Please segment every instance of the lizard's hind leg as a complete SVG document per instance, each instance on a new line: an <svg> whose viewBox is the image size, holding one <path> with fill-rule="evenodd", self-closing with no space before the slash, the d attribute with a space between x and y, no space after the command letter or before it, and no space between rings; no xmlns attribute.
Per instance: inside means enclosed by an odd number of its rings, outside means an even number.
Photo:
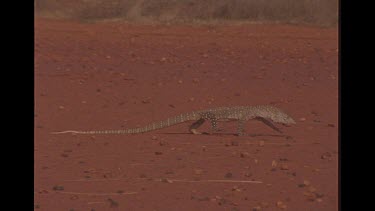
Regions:
<svg viewBox="0 0 375 211"><path fill-rule="evenodd" d="M245 121L247 120L241 119L238 120L237 130L237 134L238 136L242 136L245 135L244 131Z"/></svg>
<svg viewBox="0 0 375 211"><path fill-rule="evenodd" d="M201 132L198 132L196 129L200 127L205 121L205 119L199 119L199 120L195 122L191 125L189 129L192 133L196 135L201 134Z"/></svg>

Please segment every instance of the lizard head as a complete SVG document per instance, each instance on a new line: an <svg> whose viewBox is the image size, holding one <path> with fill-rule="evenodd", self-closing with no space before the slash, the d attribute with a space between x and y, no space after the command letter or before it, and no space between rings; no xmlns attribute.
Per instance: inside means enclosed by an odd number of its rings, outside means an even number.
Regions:
<svg viewBox="0 0 375 211"><path fill-rule="evenodd" d="M277 123L286 124L284 125L296 124L295 120L292 118L287 114L281 110L275 107L269 107L267 110L271 111L266 113L268 113L269 114L268 118L270 118L273 122Z"/></svg>

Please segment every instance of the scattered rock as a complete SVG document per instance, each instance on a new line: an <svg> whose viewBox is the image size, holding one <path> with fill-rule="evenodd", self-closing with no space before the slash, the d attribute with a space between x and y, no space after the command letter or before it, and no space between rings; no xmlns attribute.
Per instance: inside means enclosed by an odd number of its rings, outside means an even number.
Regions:
<svg viewBox="0 0 375 211"><path fill-rule="evenodd" d="M63 191L64 189L64 187L62 186L57 185L53 187L53 190L58 191Z"/></svg>
<svg viewBox="0 0 375 211"><path fill-rule="evenodd" d="M316 188L312 187L309 187L308 190L309 192L314 193L316 192Z"/></svg>
<svg viewBox="0 0 375 211"><path fill-rule="evenodd" d="M255 206L257 207L253 207L252 211L261 211L261 207L259 206Z"/></svg>
<svg viewBox="0 0 375 211"><path fill-rule="evenodd" d="M247 152L241 152L240 155L241 158L244 158L249 156L250 154Z"/></svg>
<svg viewBox="0 0 375 211"><path fill-rule="evenodd" d="M261 202L260 205L265 208L268 208L269 207L269 203L265 202Z"/></svg>
<svg viewBox="0 0 375 211"><path fill-rule="evenodd" d="M236 141L231 141L231 145L234 146L239 146L239 143Z"/></svg>
<svg viewBox="0 0 375 211"><path fill-rule="evenodd" d="M174 174L174 172L172 171L166 171L165 174Z"/></svg>
<svg viewBox="0 0 375 211"><path fill-rule="evenodd" d="M329 152L325 152L325 153L321 155L321 159L326 159L331 160L332 154Z"/></svg>
<svg viewBox="0 0 375 211"><path fill-rule="evenodd" d="M262 147L266 144L265 143L262 139L260 142L259 140L259 146Z"/></svg>
<svg viewBox="0 0 375 211"><path fill-rule="evenodd" d="M225 174L225 178L232 178L233 176L233 174L229 172Z"/></svg>
<svg viewBox="0 0 375 211"><path fill-rule="evenodd" d="M160 146L164 146L167 145L167 142L163 141L160 141L159 144Z"/></svg>
<svg viewBox="0 0 375 211"><path fill-rule="evenodd" d="M311 111L311 115L312 114L316 116L318 116L318 113L315 111Z"/></svg>
<svg viewBox="0 0 375 211"><path fill-rule="evenodd" d="M201 175L203 172L203 170L201 169L194 169L194 173L198 175Z"/></svg>
<svg viewBox="0 0 375 211"><path fill-rule="evenodd" d="M245 173L244 176L249 177L253 176L252 175L251 173Z"/></svg>
<svg viewBox="0 0 375 211"><path fill-rule="evenodd" d="M317 199L316 194L306 191L303 193L307 198L307 200L311 201L315 201L316 197Z"/></svg>
<svg viewBox="0 0 375 211"><path fill-rule="evenodd" d="M110 206L111 208L118 207L119 206L118 202L117 202L114 200L110 198L108 198L109 203L110 201Z"/></svg>
<svg viewBox="0 0 375 211"><path fill-rule="evenodd" d="M61 154L62 157L69 157L69 155L65 153Z"/></svg>
<svg viewBox="0 0 375 211"><path fill-rule="evenodd" d="M149 98L147 99L142 100L143 105L144 104L148 104L151 103L151 99Z"/></svg>
<svg viewBox="0 0 375 211"><path fill-rule="evenodd" d="M280 165L280 169L283 170L289 170L289 168L287 164L283 163Z"/></svg>
<svg viewBox="0 0 375 211"><path fill-rule="evenodd" d="M241 190L238 186L234 186L233 188L232 186L232 191L242 192L241 191Z"/></svg>
<svg viewBox="0 0 375 211"><path fill-rule="evenodd" d="M45 194L49 193L49 191L44 189L40 190L37 192L41 194Z"/></svg>
<svg viewBox="0 0 375 211"><path fill-rule="evenodd" d="M303 117L298 120L302 121L306 121L306 118Z"/></svg>
<svg viewBox="0 0 375 211"><path fill-rule="evenodd" d="M281 209L285 209L288 207L281 201L277 201L276 206Z"/></svg>
<svg viewBox="0 0 375 211"><path fill-rule="evenodd" d="M59 106L60 111L61 110L65 109L65 107L63 106Z"/></svg>
<svg viewBox="0 0 375 211"><path fill-rule="evenodd" d="M162 178L161 181L161 182L168 183L172 183L174 182L166 178Z"/></svg>

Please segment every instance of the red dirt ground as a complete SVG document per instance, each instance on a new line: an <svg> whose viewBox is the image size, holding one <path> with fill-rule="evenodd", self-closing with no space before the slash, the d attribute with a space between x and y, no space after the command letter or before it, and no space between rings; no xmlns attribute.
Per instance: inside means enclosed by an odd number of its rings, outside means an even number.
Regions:
<svg viewBox="0 0 375 211"><path fill-rule="evenodd" d="M120 22L84 23L36 18L35 27L35 202L35 210L241 210L338 210L338 35L336 27L329 29L297 26L277 25L197 26L138 25ZM51 131L117 129L139 126L184 112L212 107L257 104L272 104L283 109L297 120L297 124L290 127L278 126L284 131L281 135L257 121L249 121L245 130L253 136L238 137L233 135L236 130L235 123L221 123L222 134L204 135L193 135L188 133L188 123L138 135L74 135L68 134L52 135ZM210 131L207 122L200 131ZM244 183L253 180L263 183ZM230 180L232 183L215 180Z"/></svg>

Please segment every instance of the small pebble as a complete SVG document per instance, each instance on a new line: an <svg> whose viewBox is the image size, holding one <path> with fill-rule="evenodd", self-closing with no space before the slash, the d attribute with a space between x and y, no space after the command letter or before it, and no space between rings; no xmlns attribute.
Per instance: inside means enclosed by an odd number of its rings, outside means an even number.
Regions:
<svg viewBox="0 0 375 211"><path fill-rule="evenodd" d="M203 171L202 169L195 169L194 172L195 174L200 175L204 172Z"/></svg>
<svg viewBox="0 0 375 211"><path fill-rule="evenodd" d="M281 201L278 201L276 204L278 208L282 209L286 209L287 206Z"/></svg>
<svg viewBox="0 0 375 211"><path fill-rule="evenodd" d="M241 190L238 186L234 186L233 188L232 186L232 191L235 191L240 192Z"/></svg>
<svg viewBox="0 0 375 211"><path fill-rule="evenodd" d="M280 169L283 170L289 170L289 168L287 164L283 163L282 165L281 163Z"/></svg>
<svg viewBox="0 0 375 211"><path fill-rule="evenodd" d="M240 152L240 157L243 158L248 157L250 154L247 152L242 152L241 154Z"/></svg>
<svg viewBox="0 0 375 211"><path fill-rule="evenodd" d="M163 178L162 177L161 182L169 183L173 183L174 182L170 180L165 178Z"/></svg>
<svg viewBox="0 0 375 211"><path fill-rule="evenodd" d="M262 141L259 141L259 146L262 147L266 144L265 143L262 139Z"/></svg>
<svg viewBox="0 0 375 211"><path fill-rule="evenodd" d="M57 185L53 187L53 190L57 191L61 191L65 189L64 188L63 186L59 186Z"/></svg>
<svg viewBox="0 0 375 211"><path fill-rule="evenodd" d="M238 146L240 144L236 141L231 141L231 145L234 146Z"/></svg>
<svg viewBox="0 0 375 211"><path fill-rule="evenodd" d="M316 189L317 188L311 187L309 187L308 190L309 192L314 193L315 193Z"/></svg>
<svg viewBox="0 0 375 211"><path fill-rule="evenodd" d="M257 207L253 207L252 211L261 211L261 207L259 206L255 206Z"/></svg>
<svg viewBox="0 0 375 211"><path fill-rule="evenodd" d="M119 205L118 202L117 202L110 198L108 198L109 203L110 201L110 206L111 208L116 207L120 206Z"/></svg>
<svg viewBox="0 0 375 211"><path fill-rule="evenodd" d="M226 174L225 173L225 178L232 178L233 176L233 174L229 172Z"/></svg>
<svg viewBox="0 0 375 211"><path fill-rule="evenodd" d="M330 160L332 155L330 154L332 153L327 152L325 153L322 155L321 154L321 159L326 159Z"/></svg>

